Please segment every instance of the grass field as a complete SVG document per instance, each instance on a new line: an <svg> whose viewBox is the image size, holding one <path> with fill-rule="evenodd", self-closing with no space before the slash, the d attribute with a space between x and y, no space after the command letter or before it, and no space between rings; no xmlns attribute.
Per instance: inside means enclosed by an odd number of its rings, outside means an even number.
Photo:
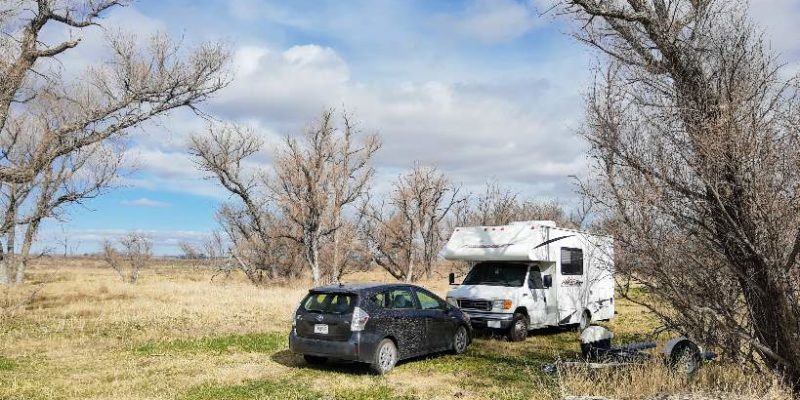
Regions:
<svg viewBox="0 0 800 400"><path fill-rule="evenodd" d="M478 337L464 355L439 355L402 363L386 377L370 376L367 367L335 363L320 369L307 367L301 358L288 352L287 337L293 311L308 287L255 287L234 276L224 281L210 282L210 271L185 265L158 265L144 271L138 285L123 284L113 271L102 267L99 261L48 259L33 267L27 285L1 289L0 305L0 399L348 399L433 398L494 399L559 399L567 394L604 395L619 398L642 398L659 394L701 394L724 398L789 399L790 395L769 377L748 375L735 366L720 364L707 366L692 380L671 374L658 364L621 371L597 373L574 371L558 376L543 374L542 364L574 356L579 352L574 331L537 332L524 343L511 343L499 338ZM657 324L645 310L621 300L617 307L619 315L608 325L621 340L645 338ZM420 284L444 296L447 286L444 278ZM349 281L388 279L376 272L347 277Z"/></svg>

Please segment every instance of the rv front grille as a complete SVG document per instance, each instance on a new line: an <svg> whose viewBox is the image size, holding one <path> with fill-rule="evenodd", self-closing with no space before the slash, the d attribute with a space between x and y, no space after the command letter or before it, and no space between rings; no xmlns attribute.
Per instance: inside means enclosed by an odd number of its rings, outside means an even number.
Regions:
<svg viewBox="0 0 800 400"><path fill-rule="evenodd" d="M492 308L492 302L488 300L477 300L465 299L461 299L457 302L459 302L459 307L463 309L469 309L485 311L490 311Z"/></svg>

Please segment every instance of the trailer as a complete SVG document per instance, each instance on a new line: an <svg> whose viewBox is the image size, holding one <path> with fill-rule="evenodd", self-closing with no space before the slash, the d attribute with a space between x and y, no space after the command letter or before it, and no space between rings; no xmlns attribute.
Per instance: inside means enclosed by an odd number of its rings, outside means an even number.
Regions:
<svg viewBox="0 0 800 400"><path fill-rule="evenodd" d="M501 226L457 227L453 232L443 251L444 259L470 262L471 269L462 282L448 292L447 301L469 313L473 327L506 331L512 340L524 340L529 330L551 326L577 325L585 329L591 322L612 319L615 313L613 241L610 237L576 230L557 227L553 221L520 221ZM452 273L449 278L451 285L455 285L455 277Z"/></svg>

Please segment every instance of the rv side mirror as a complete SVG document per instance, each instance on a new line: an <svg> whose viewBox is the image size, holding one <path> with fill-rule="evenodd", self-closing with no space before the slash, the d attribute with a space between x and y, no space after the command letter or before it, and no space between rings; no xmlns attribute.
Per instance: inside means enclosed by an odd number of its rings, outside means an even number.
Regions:
<svg viewBox="0 0 800 400"><path fill-rule="evenodd" d="M552 276L550 275L545 275L541 278L543 279L543 284L544 288L550 288L552 285Z"/></svg>
<svg viewBox="0 0 800 400"><path fill-rule="evenodd" d="M450 285L453 285L455 281L455 274L451 272L448 276L448 280Z"/></svg>

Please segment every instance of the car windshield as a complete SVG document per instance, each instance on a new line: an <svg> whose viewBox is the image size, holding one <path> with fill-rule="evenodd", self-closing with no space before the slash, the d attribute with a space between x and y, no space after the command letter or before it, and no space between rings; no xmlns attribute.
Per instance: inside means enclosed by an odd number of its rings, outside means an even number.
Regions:
<svg viewBox="0 0 800 400"><path fill-rule="evenodd" d="M315 292L310 294L301 302L301 309L307 312L318 313L345 314L352 312L356 301L356 295L348 293L327 293Z"/></svg>
<svg viewBox="0 0 800 400"><path fill-rule="evenodd" d="M527 264L522 263L502 262L482 262L475 265L462 283L466 285L479 285L502 286L520 287L523 285L527 269Z"/></svg>

